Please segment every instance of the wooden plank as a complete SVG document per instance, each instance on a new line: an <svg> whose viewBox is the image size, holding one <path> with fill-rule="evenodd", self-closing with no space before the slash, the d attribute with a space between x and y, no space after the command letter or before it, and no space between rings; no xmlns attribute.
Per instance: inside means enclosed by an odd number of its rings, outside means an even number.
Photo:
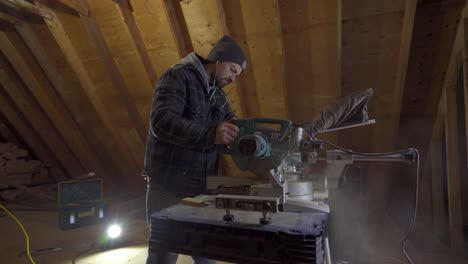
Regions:
<svg viewBox="0 0 468 264"><path fill-rule="evenodd" d="M285 67L285 81L288 85L286 92L287 106L289 118L298 123L311 121L318 115L321 110L341 96L339 57L341 52L341 34L338 27L341 26L341 17L337 17L341 9L336 1L328 1L324 0L318 1L295 0L291 2L280 1L280 16L283 39Z"/></svg>
<svg viewBox="0 0 468 264"><path fill-rule="evenodd" d="M13 102L4 91L3 82L0 82L0 105L2 105L0 112L16 130L20 137L22 137L25 141L34 151L39 159L44 162L51 164L54 168L53 172L52 172L57 179L61 180L65 179L69 177L66 172L60 160L55 156L54 156L50 150L34 129L21 113L20 109L17 108Z"/></svg>
<svg viewBox="0 0 468 264"><path fill-rule="evenodd" d="M46 19L51 20L52 18L52 14L46 10L42 8L36 6L24 0L3 0L6 1L2 4L5 4L16 9L17 9L33 14L40 16Z"/></svg>
<svg viewBox="0 0 468 264"><path fill-rule="evenodd" d="M67 135L70 141L72 141L71 148L80 158L88 171L95 171L98 175L106 180L112 179L101 164L106 164L109 169L115 166L107 158L107 153L101 151L103 146L92 133L90 129L82 126L77 122L75 117L71 113L65 102L67 101L66 94L62 92L69 83L60 72L59 66L49 55L53 51L48 51L47 47L43 45L37 34L38 31L34 30L31 25L26 24L20 27L17 27L17 31L21 36L31 52L32 53L55 89L55 91L61 98L55 97L50 101L60 106L63 101L64 105L60 107L63 112L64 118L70 120L68 131L64 131Z"/></svg>
<svg viewBox="0 0 468 264"><path fill-rule="evenodd" d="M279 41L278 45L280 54L279 53L280 61L280 77L282 88L282 93L284 97L284 102L288 102L292 99L289 98L286 72L286 55L284 41L284 31L282 25L281 19L280 4L281 0L277 0L273 2L274 11L275 9L276 22L279 34ZM285 103L284 109L286 118L289 118L290 115L288 109L289 104Z"/></svg>
<svg viewBox="0 0 468 264"><path fill-rule="evenodd" d="M67 111L63 106L63 102L56 98L54 98L56 95L49 83L32 57L28 56L29 52L15 32L0 32L0 46L2 50L9 62L14 68L24 82L30 94L35 97L41 107L51 119L54 122L51 128L44 128L41 133L45 133L52 130L54 126L61 132L53 137L64 141L56 144L57 151L61 151L64 158L64 164L71 175L82 172L83 168L82 164L68 147L73 146L66 143L74 143L75 137L77 137L74 124L68 119L69 116L64 116ZM4 87L8 88L12 86L14 81L12 77L4 76ZM14 92L18 90L12 88L7 90ZM80 147L78 143L74 146ZM66 138L70 140L62 140ZM45 134L42 136L47 137ZM6 63L1 64L6 65Z"/></svg>
<svg viewBox="0 0 468 264"><path fill-rule="evenodd" d="M112 56L101 32L93 16L86 16L80 15L81 20L85 28L89 34L95 45L98 50L100 56L106 66L106 69L115 88L118 90L119 96L127 110L131 121L139 136L142 142L146 142L147 132L145 126L146 122L143 121L129 93L129 89L126 84ZM76 0L80 3L87 6L86 0Z"/></svg>
<svg viewBox="0 0 468 264"><path fill-rule="evenodd" d="M461 188L461 167L459 137L459 128L457 108L457 83L459 76L463 58L463 39L464 25L463 20L459 24L450 56L445 79L443 85L443 97L445 101L445 125L446 147L447 175L448 204L449 214L449 223L452 231L451 236L452 245L456 248L463 248L463 242L462 234L463 230L463 218Z"/></svg>
<svg viewBox="0 0 468 264"><path fill-rule="evenodd" d="M57 6L57 4L62 6L73 11L77 14L81 14L87 16L88 16L89 12L88 8L75 0L37 0L39 1L43 4L48 6L53 9Z"/></svg>
<svg viewBox="0 0 468 264"><path fill-rule="evenodd" d="M443 169L443 161L446 157L442 155L443 152L442 139L445 121L445 102L444 97L442 97L439 104L439 108L435 123L432 132L432 137L430 145L430 151L429 155L430 159L430 163L425 163L430 166L431 173L432 193L432 207L433 209L432 214L434 231L438 237L444 237L445 226L447 225L446 209L444 193L444 177L445 173Z"/></svg>
<svg viewBox="0 0 468 264"><path fill-rule="evenodd" d="M181 9L179 0L163 0L163 4L166 16L170 24L171 29L177 48L180 58L184 57L188 54L194 51L191 39L188 31L186 22Z"/></svg>
<svg viewBox="0 0 468 264"><path fill-rule="evenodd" d="M86 16L88 16L89 12L88 8L86 6L79 2L75 0L53 0L55 1L70 8L74 10L80 14Z"/></svg>
<svg viewBox="0 0 468 264"><path fill-rule="evenodd" d="M165 13L162 1L133 1L132 4L134 19L138 26L150 59L157 73L162 73L180 60L180 56L178 52L174 37L167 17Z"/></svg>
<svg viewBox="0 0 468 264"><path fill-rule="evenodd" d="M46 24L68 63L77 77L85 94L89 100L92 110L102 122L105 133L100 133L96 136L103 142L112 142L110 154L113 160L118 161L116 166L123 175L127 175L123 182L129 182L131 187L136 187L138 178L133 176L141 172L141 160L136 160L132 157L120 132L122 129L119 125L118 121L108 110L103 100L96 91L103 88L95 82L92 70L85 63L79 53L78 48L83 48L77 44L82 44L87 35L85 31L81 32L73 32L76 34L70 35L65 28L69 30L75 26L79 26L80 21L69 21L76 18L59 11L52 13L54 17L53 21L45 20ZM36 1L37 6L42 4Z"/></svg>
<svg viewBox="0 0 468 264"><path fill-rule="evenodd" d="M464 103L465 111L465 118L466 136L466 149L468 152L468 18L465 17L463 20L464 27L463 40L463 62L464 84L464 99L465 105ZM468 155L467 157L466 164L468 164Z"/></svg>
<svg viewBox="0 0 468 264"><path fill-rule="evenodd" d="M396 71L396 77L392 103L392 116L388 127L392 132L389 136L388 141L391 145L388 147L392 147L395 142L398 131L403 96L406 83L406 77L408 66L409 55L411 47L411 42L413 34L413 29L416 11L417 0L407 0L405 3L403 26L401 36L400 46L398 56L398 67ZM376 140L380 140L380 137L376 137Z"/></svg>
<svg viewBox="0 0 468 264"><path fill-rule="evenodd" d="M128 30L132 37L132 40L138 52L138 54L144 66L145 70L152 85L153 88L157 81L157 76L147 52L142 38L139 30L135 21L135 19L132 13L132 8L129 0L115 0L118 4L123 17L128 29Z"/></svg>
<svg viewBox="0 0 468 264"><path fill-rule="evenodd" d="M278 118L287 118L285 98L283 88L283 82L281 73L282 67L280 57L281 50L280 45L280 33L277 21L277 10L273 1L240 1L241 12L236 14L237 18L233 23L238 23L237 27L244 25L245 38L236 39L240 42L246 41L248 44L246 48L249 52L248 67L252 72L255 81L249 84L249 90L256 90L257 98L259 113L251 113L260 116ZM234 10L229 10L229 16L232 16ZM234 29L234 26L229 26ZM227 1L225 5L227 8Z"/></svg>
<svg viewBox="0 0 468 264"><path fill-rule="evenodd" d="M0 20L1 20L14 25L19 25L24 24L22 23L24 22L19 19L6 13L0 12Z"/></svg>

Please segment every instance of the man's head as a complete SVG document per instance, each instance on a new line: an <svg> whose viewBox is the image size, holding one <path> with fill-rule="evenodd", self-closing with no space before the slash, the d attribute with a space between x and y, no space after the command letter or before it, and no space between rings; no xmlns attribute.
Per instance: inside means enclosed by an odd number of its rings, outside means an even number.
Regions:
<svg viewBox="0 0 468 264"><path fill-rule="evenodd" d="M211 79L216 81L217 87L223 87L235 81L235 80L245 69L247 64L245 58L245 56L242 50L233 39L226 35L219 40L210 52L207 57L207 61L211 63L216 63L214 71L211 72Z"/></svg>

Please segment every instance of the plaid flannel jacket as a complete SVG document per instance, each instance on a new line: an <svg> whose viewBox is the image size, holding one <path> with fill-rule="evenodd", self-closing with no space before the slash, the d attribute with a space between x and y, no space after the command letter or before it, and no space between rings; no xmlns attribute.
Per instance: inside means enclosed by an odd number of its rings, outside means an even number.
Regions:
<svg viewBox="0 0 468 264"><path fill-rule="evenodd" d="M217 175L217 164L218 158L215 146L215 132L217 124L223 121L232 119L234 115L222 90L217 88L209 90L206 73L202 65L204 59L192 52L183 60L183 64L177 64L162 74L156 86L153 99L150 117L150 129L146 145L143 176L149 177L168 191L180 196L191 196L206 192L206 175Z"/></svg>

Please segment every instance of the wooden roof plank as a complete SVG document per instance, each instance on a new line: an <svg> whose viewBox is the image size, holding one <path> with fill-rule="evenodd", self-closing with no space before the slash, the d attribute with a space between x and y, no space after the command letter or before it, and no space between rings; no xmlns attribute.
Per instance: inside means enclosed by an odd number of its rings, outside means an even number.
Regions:
<svg viewBox="0 0 468 264"><path fill-rule="evenodd" d="M163 0L163 4L165 12L171 28L172 33L176 43L177 48L180 58L184 57L188 54L194 51L191 40L183 14L181 9L179 0Z"/></svg>
<svg viewBox="0 0 468 264"><path fill-rule="evenodd" d="M132 13L132 8L129 0L113 0L119 5L122 15L127 26L129 32L132 37L132 40L138 52L138 54L144 66L145 70L152 85L154 87L157 81L157 77L156 72L153 66L149 57L143 41L142 37L135 21L135 19Z"/></svg>
<svg viewBox="0 0 468 264"><path fill-rule="evenodd" d="M106 69L115 88L118 90L119 96L126 108L132 122L142 142L146 142L147 132L145 124L147 124L142 119L134 102L133 102L129 93L129 87L126 85L121 73L118 68L111 54L97 23L92 15L88 16L79 15L85 28L89 34L95 45L101 58L106 65ZM86 0L76 0L86 6L87 6Z"/></svg>
<svg viewBox="0 0 468 264"><path fill-rule="evenodd" d="M14 25L22 25L23 23L23 21L17 18L6 13L0 12L0 20L1 20Z"/></svg>
<svg viewBox="0 0 468 264"><path fill-rule="evenodd" d="M91 131L89 128L83 127L79 124L71 113L67 114L69 110L64 112L65 118L69 119L73 130L77 131L74 138L69 138L78 143L72 149L80 158L87 167L89 171L93 171L105 179L111 179L109 174L106 171L102 165L102 160L108 155L101 152L102 156L98 154L103 148L94 135L90 133ZM17 30L25 42L55 89L61 100L64 102L64 96L61 92L66 85L68 85L67 80L64 79L59 70L60 65L56 65L49 55L51 52L43 45L36 32L30 25L24 25L21 27L17 27ZM68 136L73 137L74 134L68 134ZM108 168L113 166L108 164ZM65 106L61 108L66 108L66 103ZM57 99L53 101L58 101L58 97Z"/></svg>
<svg viewBox="0 0 468 264"><path fill-rule="evenodd" d="M63 150L65 155L69 157L68 163L71 175L74 173L81 173L83 169L81 161L77 163L77 159L68 147L80 145L74 145L76 137L76 131L72 128L74 124L65 116L67 111L60 99L56 97L56 93L53 89L37 64L30 54L28 57L29 52L19 37L15 32L0 32L0 46L7 59L24 82L29 91L36 99L44 111L53 122L56 128L60 133L58 137L65 139L65 146Z"/></svg>
<svg viewBox="0 0 468 264"><path fill-rule="evenodd" d="M463 218L461 200L461 169L459 137L457 105L457 96L456 91L463 55L463 18L459 24L454 43L451 53L443 86L443 91L445 111L446 158L447 162L447 182L448 198L449 220L450 225L456 228L462 228L463 222ZM458 246L462 246L460 243Z"/></svg>
<svg viewBox="0 0 468 264"><path fill-rule="evenodd" d="M52 17L51 13L44 9L36 6L24 0L5 0L4 4L5 4L15 9L27 12L28 13L34 14L44 18L45 19L51 20L53 18Z"/></svg>
<svg viewBox="0 0 468 264"><path fill-rule="evenodd" d="M51 33L68 63L76 75L78 79L96 114L102 122L103 125L109 136L108 139L112 142L120 142L113 145L114 149L110 153L113 160L119 161L115 166L125 175L133 175L125 177L127 182L130 178L135 180L134 173L138 173L142 170L139 165L142 161L137 161L133 159L128 150L124 145L124 141L120 133L120 129L114 121L105 105L102 98L100 98L96 92L97 86L93 81L90 70L86 66L77 49L75 39L66 31L64 23L67 22L63 13L59 15L52 11L54 18L52 21L46 20L45 21ZM35 4L41 4L36 1Z"/></svg>
<svg viewBox="0 0 468 264"><path fill-rule="evenodd" d="M79 163L70 151L65 147L65 143L57 132L35 100L17 77L15 72L6 63L6 58L0 54L0 83L2 87L3 100L5 104L2 103L2 111L9 121L34 150L42 161L50 161L54 164L62 166L66 172L59 175L62 177L69 177L76 173L82 173L83 170ZM14 98L14 101L8 102L7 98ZM52 155L49 147L55 149ZM15 111L18 113L12 113L9 111Z"/></svg>
<svg viewBox="0 0 468 264"><path fill-rule="evenodd" d="M462 22L464 26L463 39L463 66L464 88L464 100L465 114L466 145L466 149L468 152L468 18L465 17ZM468 154L467 157L466 164L468 164Z"/></svg>

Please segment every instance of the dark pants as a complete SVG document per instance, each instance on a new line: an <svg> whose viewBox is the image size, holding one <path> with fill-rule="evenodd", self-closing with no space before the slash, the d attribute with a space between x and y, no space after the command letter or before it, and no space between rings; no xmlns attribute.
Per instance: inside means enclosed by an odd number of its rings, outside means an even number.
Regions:
<svg viewBox="0 0 468 264"><path fill-rule="evenodd" d="M148 177L147 180L146 208L147 216L147 223L150 228L151 219L150 218L152 213L159 211L163 209L171 206L179 202L181 199L172 193L166 191L160 186L159 186ZM148 252L147 264L174 264L177 262L178 254L169 252ZM208 259L197 257L192 257L194 264L212 264L216 263L216 261Z"/></svg>

